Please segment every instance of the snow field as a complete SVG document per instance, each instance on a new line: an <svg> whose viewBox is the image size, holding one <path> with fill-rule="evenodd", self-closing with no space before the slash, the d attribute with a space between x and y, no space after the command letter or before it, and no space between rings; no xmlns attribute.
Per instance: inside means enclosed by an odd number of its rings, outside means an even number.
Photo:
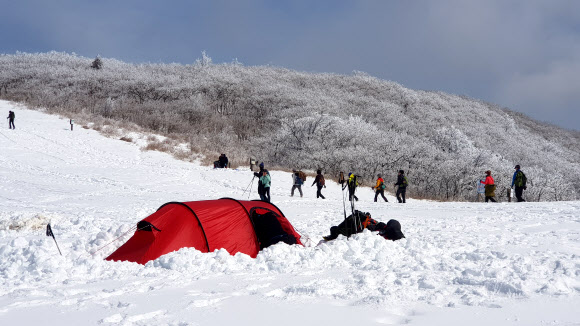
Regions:
<svg viewBox="0 0 580 326"><path fill-rule="evenodd" d="M374 193L368 188L360 189L357 209L371 212L373 218L385 222L392 218L399 220L406 238L393 243L367 231L352 237L319 244L321 237L344 218L342 191L329 175L323 193L328 198L317 200L311 178L303 185L304 198L290 196L291 174L272 170L272 199L299 232L306 246L275 245L262 251L255 260L243 254L232 256L224 250L204 254L188 247L143 265L102 260L131 236L137 222L166 202L214 199L224 197L247 199L248 193L241 197L253 178L249 169L217 170L175 160L163 153L141 151L138 145L104 137L79 126L71 133L67 120L0 101L0 111L15 108L17 130L0 129L0 268L0 324L33 324L47 319L58 320L60 325L180 325L265 324L273 320L282 325L333 323L428 325L434 320L460 326L456 320L478 324L469 317L486 316L507 325L529 320L538 324L580 324L578 309L564 309L580 302L580 202L530 203L442 203L409 199L406 205L397 204L394 197L388 194L389 203L373 202ZM45 226L49 221L64 256L59 255L53 239L45 236ZM255 180L249 199L258 198ZM537 308L549 306L553 314Z"/></svg>

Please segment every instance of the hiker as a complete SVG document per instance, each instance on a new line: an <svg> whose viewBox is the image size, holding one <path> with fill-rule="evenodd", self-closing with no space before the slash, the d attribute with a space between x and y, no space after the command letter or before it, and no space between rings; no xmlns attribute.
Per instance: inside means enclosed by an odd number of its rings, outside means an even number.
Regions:
<svg viewBox="0 0 580 326"><path fill-rule="evenodd" d="M385 191L386 186L384 183L384 179L383 179L381 174L379 174L378 173L377 178L378 176L376 186L372 187L372 189L375 189L375 193L374 202L377 202L378 195L380 194L386 203L388 201L384 194L384 189Z"/></svg>
<svg viewBox="0 0 580 326"><path fill-rule="evenodd" d="M405 199L406 194L406 190L408 183L407 179L404 175L404 170L399 170L397 180L397 182L393 185L398 186L396 193L396 196L399 203L406 203L406 197Z"/></svg>
<svg viewBox="0 0 580 326"><path fill-rule="evenodd" d="M214 168L227 168L228 166L228 159L225 154L221 154L217 161L214 161Z"/></svg>
<svg viewBox="0 0 580 326"><path fill-rule="evenodd" d="M228 168L229 161L225 154L221 154L219 158L220 168Z"/></svg>
<svg viewBox="0 0 580 326"><path fill-rule="evenodd" d="M347 187L348 187L349 197L349 201L353 202L353 199L357 201L358 201L358 199L355 195L356 188L359 184L357 180L357 175L356 177L353 173L349 173L349 175L348 179L342 189L343 190Z"/></svg>
<svg viewBox="0 0 580 326"><path fill-rule="evenodd" d="M344 175L345 174L341 171L339 174L339 177L337 183L341 185L342 186L344 186L345 180L346 182Z"/></svg>
<svg viewBox="0 0 580 326"><path fill-rule="evenodd" d="M250 170L253 171L254 167L256 164L257 163L255 159L254 158L250 158L249 162L250 164Z"/></svg>
<svg viewBox="0 0 580 326"><path fill-rule="evenodd" d="M341 223L337 226L330 227L330 235L322 237L327 241L336 239L341 234L348 237L354 234L362 232L365 228L371 231L378 231L378 234L388 240L395 241L405 237L401 230L401 224L396 220L391 219L386 224L372 219L370 213L364 213L357 210Z"/></svg>
<svg viewBox="0 0 580 326"><path fill-rule="evenodd" d="M485 172L486 176L485 180L484 181L480 180L480 183L485 184L485 201L486 203L491 200L492 202L496 202L496 200L492 197L495 197L495 191L496 187L494 181L494 180L491 175L491 171L489 170Z"/></svg>
<svg viewBox="0 0 580 326"><path fill-rule="evenodd" d="M527 179L524 173L520 169L520 165L516 165L515 167L515 171L513 175L511 187L514 188L515 185L515 195L517 199L518 202L525 202L525 201L522 196L523 196L523 191L527 189L526 182L527 184Z"/></svg>
<svg viewBox="0 0 580 326"><path fill-rule="evenodd" d="M301 171L297 171L294 169L291 171L293 172L292 177L293 181L293 185L291 191L291 197L293 197L295 189L297 189L300 193L300 197L303 197L303 193L301 187L303 184L305 180L301 174L305 174Z"/></svg>
<svg viewBox="0 0 580 326"><path fill-rule="evenodd" d="M71 131L73 131L74 120L72 119L70 119L69 122L71 127Z"/></svg>
<svg viewBox="0 0 580 326"><path fill-rule="evenodd" d="M264 164L262 161L259 165L259 169L261 169L257 172L254 172L254 177L257 177L258 179L258 193L260 197L261 200L264 200L264 192L263 194L264 189L263 185L261 181L261 177L262 177L264 171L268 171L264 169Z"/></svg>
<svg viewBox="0 0 580 326"><path fill-rule="evenodd" d="M325 184L325 180L323 175L322 174L320 168L319 170L318 168L316 177L311 187L315 185L316 183L317 187L317 198L321 197L319 198L325 199L325 198L321 193L321 191L323 187L326 188Z"/></svg>
<svg viewBox="0 0 580 326"><path fill-rule="evenodd" d="M8 115L7 119L9 119L9 129L15 129L14 123L15 115L13 111L9 111L9 115Z"/></svg>
<svg viewBox="0 0 580 326"><path fill-rule="evenodd" d="M263 201L270 202L271 200L270 196L270 192L271 178L268 171L264 170L261 177L260 176L260 181L263 187L263 198L261 198Z"/></svg>

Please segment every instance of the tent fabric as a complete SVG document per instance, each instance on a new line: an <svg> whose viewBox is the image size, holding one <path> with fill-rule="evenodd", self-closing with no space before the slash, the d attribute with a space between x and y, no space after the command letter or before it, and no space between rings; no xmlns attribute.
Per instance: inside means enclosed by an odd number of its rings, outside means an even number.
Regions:
<svg viewBox="0 0 580 326"><path fill-rule="evenodd" d="M255 258L260 250L260 242L257 237L251 216L251 211L261 215L271 211L276 217L284 232L295 238L297 244L301 244L299 235L283 214L275 205L262 201L240 201L229 198L223 198L218 200L195 201L189 202L172 202L162 205L157 211L138 223L138 228L133 236L106 259L112 261L130 261L144 264L165 254L186 247L191 247L204 252L211 252L217 249L225 249L232 255L240 252Z"/></svg>

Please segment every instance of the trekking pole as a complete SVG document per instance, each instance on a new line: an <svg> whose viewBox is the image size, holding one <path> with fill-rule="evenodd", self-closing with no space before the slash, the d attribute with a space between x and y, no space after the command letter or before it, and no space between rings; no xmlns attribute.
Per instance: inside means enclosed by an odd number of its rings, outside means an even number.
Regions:
<svg viewBox="0 0 580 326"><path fill-rule="evenodd" d="M47 236L51 236L53 239L61 256L62 256L62 254L59 247L57 243L54 235L51 228L50 224L51 223L47 224L46 234Z"/></svg>
<svg viewBox="0 0 580 326"><path fill-rule="evenodd" d="M343 201L344 217L345 221L347 217L346 212L345 197L346 196L344 190L344 188L342 188L342 197Z"/></svg>
<svg viewBox="0 0 580 326"><path fill-rule="evenodd" d="M250 189L248 193L248 201L250 197L253 184L253 183L255 176L254 177L250 185Z"/></svg>
<svg viewBox="0 0 580 326"><path fill-rule="evenodd" d="M249 187L250 189L250 193L251 191L251 187L253 183L255 176L255 174L252 179L250 184L247 186L242 195L242 197L243 197L248 189Z"/></svg>

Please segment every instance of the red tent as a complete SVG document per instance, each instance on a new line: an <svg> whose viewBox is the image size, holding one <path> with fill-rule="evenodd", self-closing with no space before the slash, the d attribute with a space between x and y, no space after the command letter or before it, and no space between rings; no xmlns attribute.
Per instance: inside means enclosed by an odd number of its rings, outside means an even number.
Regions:
<svg viewBox="0 0 580 326"><path fill-rule="evenodd" d="M282 213L275 205L262 201L239 201L228 197L217 200L186 202L171 202L163 205L154 213L138 223L136 232L129 240L109 256L105 260L118 261L130 261L142 264L184 247L192 247L204 252L211 252L217 249L225 249L232 255L238 252L245 253L252 257L256 257L260 249L277 242L281 241L291 244L301 244L299 235Z"/></svg>

